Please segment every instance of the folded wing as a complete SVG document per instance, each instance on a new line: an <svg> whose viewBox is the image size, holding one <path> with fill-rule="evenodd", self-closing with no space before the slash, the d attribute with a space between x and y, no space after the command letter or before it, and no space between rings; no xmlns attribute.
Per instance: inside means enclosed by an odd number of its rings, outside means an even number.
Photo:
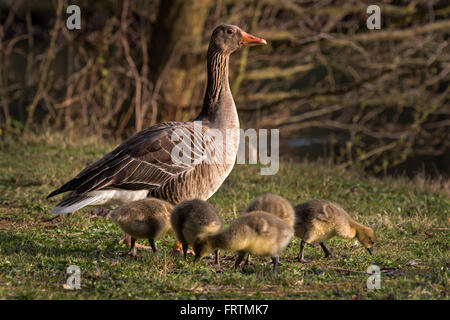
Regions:
<svg viewBox="0 0 450 320"><path fill-rule="evenodd" d="M202 137L200 132L194 132L194 126L192 122L166 122L145 129L125 141L121 145L101 159L85 168L74 178L66 183L58 189L49 194L47 198L69 191L81 195L98 190L116 189L129 190L150 190L161 188L171 179L178 179L196 167L203 159L205 144L197 139L192 139L194 135ZM192 153L188 154L188 161L172 161L172 151L175 146L181 144L192 149ZM190 136L190 140L179 139L179 135ZM197 157L195 162L191 159Z"/></svg>

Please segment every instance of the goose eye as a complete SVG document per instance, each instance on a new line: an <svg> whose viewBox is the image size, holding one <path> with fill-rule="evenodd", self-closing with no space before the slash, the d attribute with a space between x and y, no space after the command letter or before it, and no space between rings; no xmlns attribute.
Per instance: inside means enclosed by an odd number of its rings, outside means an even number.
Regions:
<svg viewBox="0 0 450 320"><path fill-rule="evenodd" d="M227 33L230 34L234 33L233 32L233 29L227 29Z"/></svg>

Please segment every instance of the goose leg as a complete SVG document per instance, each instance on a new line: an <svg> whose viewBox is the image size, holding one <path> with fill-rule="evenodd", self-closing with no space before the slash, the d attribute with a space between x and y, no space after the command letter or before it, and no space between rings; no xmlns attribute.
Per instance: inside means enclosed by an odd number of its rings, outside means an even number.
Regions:
<svg viewBox="0 0 450 320"><path fill-rule="evenodd" d="M135 255L136 257L136 246L135 248L136 239L132 237L130 237L130 255L134 257Z"/></svg>
<svg viewBox="0 0 450 320"><path fill-rule="evenodd" d="M245 253L239 253L239 254L236 260L234 267L234 269L237 269L244 258L245 257Z"/></svg>
<svg viewBox="0 0 450 320"><path fill-rule="evenodd" d="M273 267L273 273L275 273L275 275L278 271L277 267L278 267L279 258L278 256L276 257L272 257Z"/></svg>
<svg viewBox="0 0 450 320"><path fill-rule="evenodd" d="M216 249L215 252L215 264L216 264L218 268L220 268L220 264L219 253L219 249Z"/></svg>
<svg viewBox="0 0 450 320"><path fill-rule="evenodd" d="M320 244L320 245L322 248L325 254L325 257L331 257L333 256L329 249L327 248L323 242L321 243Z"/></svg>
<svg viewBox="0 0 450 320"><path fill-rule="evenodd" d="M309 262L309 260L305 259L304 256L304 250L306 242L303 239L300 244L300 251L299 253L298 260L303 263Z"/></svg>
<svg viewBox="0 0 450 320"><path fill-rule="evenodd" d="M157 250L154 239L149 239L149 243L154 253L158 252L157 251Z"/></svg>

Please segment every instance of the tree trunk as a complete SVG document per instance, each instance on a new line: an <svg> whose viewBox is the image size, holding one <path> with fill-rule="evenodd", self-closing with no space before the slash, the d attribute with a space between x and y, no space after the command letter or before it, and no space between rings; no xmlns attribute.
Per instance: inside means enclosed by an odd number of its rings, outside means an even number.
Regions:
<svg viewBox="0 0 450 320"><path fill-rule="evenodd" d="M158 105L158 110L169 113L167 116L174 120L182 120L182 109L189 105L196 82L192 79L199 79L196 75L199 63L198 58L190 53L199 47L204 37L204 26L207 15L212 3L211 0L165 0L161 2L156 22L153 27L152 38L150 44L150 55L151 79L157 91L160 86Z"/></svg>

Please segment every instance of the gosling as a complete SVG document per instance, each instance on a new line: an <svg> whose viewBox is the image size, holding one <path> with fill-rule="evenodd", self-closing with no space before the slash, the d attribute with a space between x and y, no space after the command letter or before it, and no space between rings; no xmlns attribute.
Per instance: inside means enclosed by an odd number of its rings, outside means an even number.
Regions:
<svg viewBox="0 0 450 320"><path fill-rule="evenodd" d="M295 235L301 239L300 250L298 258L300 262L308 262L304 257L304 251L305 243L312 244L319 243L325 253L325 257L331 257L332 254L325 245L324 242L332 237L337 236L346 239L352 239L356 236L359 241L368 251L372 255L376 237L374 231L369 227L362 225L351 218L344 209L335 203L323 200L312 200L298 205L294 207L296 216L296 219L294 227Z"/></svg>
<svg viewBox="0 0 450 320"><path fill-rule="evenodd" d="M295 221L295 213L294 209L288 200L280 196L271 193L267 193L260 196L254 199L248 206L244 212L245 213L256 211L263 211L274 215L284 221L293 228ZM244 265L247 265L251 263L250 255L247 255Z"/></svg>
<svg viewBox="0 0 450 320"><path fill-rule="evenodd" d="M184 201L177 205L172 212L170 220L175 234L180 243L181 241L184 258L186 257L189 245L193 246L196 239L200 234L212 234L218 232L222 226L222 222L215 209L212 205L205 201L198 199ZM219 253L216 249L215 256L215 262L219 267Z"/></svg>
<svg viewBox="0 0 450 320"><path fill-rule="evenodd" d="M268 193L260 196L254 199L245 210L245 213L256 211L263 211L272 214L276 216L285 222L292 227L294 227L295 219L295 213L294 209L288 200L280 196Z"/></svg>
<svg viewBox="0 0 450 320"><path fill-rule="evenodd" d="M217 233L208 235L204 234L199 236L195 242L194 247L195 256L194 263L217 248L222 249L237 251L238 256L234 266L235 270L240 264L247 254L262 256L268 256L272 258L273 266L273 272L277 273L278 260L282 250L288 245L294 234L294 230L285 222L273 215L262 211L259 211L239 216L227 229Z"/></svg>
<svg viewBox="0 0 450 320"><path fill-rule="evenodd" d="M121 207L110 212L107 216L107 218L111 218L121 229L125 233L131 236L130 254L136 257L136 246L135 248L136 239L144 238L148 240L153 252L157 252L155 240L167 234L173 234L170 222L170 213L174 207L171 204L162 200L154 198L148 198L128 203Z"/></svg>

